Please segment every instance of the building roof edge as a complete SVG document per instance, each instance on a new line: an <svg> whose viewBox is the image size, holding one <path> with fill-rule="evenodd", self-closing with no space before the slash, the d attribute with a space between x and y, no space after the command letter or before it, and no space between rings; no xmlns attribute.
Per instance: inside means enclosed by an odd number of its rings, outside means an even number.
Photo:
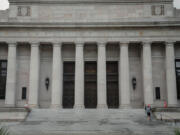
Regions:
<svg viewBox="0 0 180 135"><path fill-rule="evenodd" d="M161 2L165 3L163 2L167 3L171 3L174 1L172 0L9 0L10 3L39 3L39 4L47 3L51 4L50 3L54 4L53 3L55 4L60 3L161 3Z"/></svg>

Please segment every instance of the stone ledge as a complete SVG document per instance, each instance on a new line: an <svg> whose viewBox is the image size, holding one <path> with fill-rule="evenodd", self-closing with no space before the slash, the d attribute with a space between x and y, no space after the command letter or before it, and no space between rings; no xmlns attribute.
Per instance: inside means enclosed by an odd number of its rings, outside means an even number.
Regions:
<svg viewBox="0 0 180 135"><path fill-rule="evenodd" d="M155 118L160 121L169 122L174 122L172 123L180 122L180 108L178 107L169 107L167 108L153 108L152 111Z"/></svg>
<svg viewBox="0 0 180 135"><path fill-rule="evenodd" d="M169 107L167 108L160 107L156 108L153 108L152 111L155 112L180 112L180 107Z"/></svg>
<svg viewBox="0 0 180 135"><path fill-rule="evenodd" d="M0 27L6 28L5 27L11 28L9 27L20 28L18 27L24 28L22 27L29 28L89 28L106 28L123 27L129 27L127 28L134 27L179 27L180 25L180 21L175 21L171 22L172 21L168 22L119 22L115 23L107 22L108 23L96 22L80 23L48 23L44 22L40 23L24 22L23 23L17 22L0 22Z"/></svg>
<svg viewBox="0 0 180 135"><path fill-rule="evenodd" d="M27 112L25 108L20 108L6 107L2 107L4 108L0 108L0 113L3 112Z"/></svg>
<svg viewBox="0 0 180 135"><path fill-rule="evenodd" d="M3 108L0 108L0 121L5 122L3 121L8 122L16 121L16 122L20 121L24 121L27 117L30 111L29 109L21 108L14 108L7 107Z"/></svg>
<svg viewBox="0 0 180 135"><path fill-rule="evenodd" d="M31 3L42 4L70 4L89 3L87 4L92 3L158 3L156 2L161 3L171 3L174 1L172 0L9 0L10 3L26 3L33 4Z"/></svg>

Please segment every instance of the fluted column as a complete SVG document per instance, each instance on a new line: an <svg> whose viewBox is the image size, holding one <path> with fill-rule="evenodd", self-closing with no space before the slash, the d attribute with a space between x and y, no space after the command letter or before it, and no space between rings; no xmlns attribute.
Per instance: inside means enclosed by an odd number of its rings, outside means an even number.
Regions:
<svg viewBox="0 0 180 135"><path fill-rule="evenodd" d="M75 63L75 103L74 108L79 109L83 109L84 107L84 48L83 50L84 46L83 48L84 44L82 43L76 43L76 48Z"/></svg>
<svg viewBox="0 0 180 135"><path fill-rule="evenodd" d="M168 102L168 106L176 106L177 104L177 97L176 82L175 67L175 62L174 47L174 43L172 42L167 42L166 45L166 76L167 92Z"/></svg>
<svg viewBox="0 0 180 135"><path fill-rule="evenodd" d="M52 88L51 103L51 107L54 108L62 108L62 94L63 90L62 83L63 79L62 68L62 60L61 47L61 43L54 43L53 46L53 57L52 74Z"/></svg>
<svg viewBox="0 0 180 135"><path fill-rule="evenodd" d="M152 80L152 65L151 50L151 43L149 42L144 42L143 45L143 57L142 55L143 59L142 57L143 61L143 79L144 95L144 101L145 105L149 105L147 104L153 105L153 95Z"/></svg>
<svg viewBox="0 0 180 135"><path fill-rule="evenodd" d="M120 96L121 102L120 107L122 108L126 108L130 107L130 88L129 84L130 86L129 73L129 60L128 47L128 43L120 43Z"/></svg>
<svg viewBox="0 0 180 135"><path fill-rule="evenodd" d="M40 61L39 63L40 59L39 48L39 43L32 43L31 45L31 49L30 64L30 72L29 87L29 106L32 107L38 107L38 95L39 91L38 93L39 89L39 69Z"/></svg>
<svg viewBox="0 0 180 135"><path fill-rule="evenodd" d="M8 58L7 73L6 89L6 92L5 105L9 107L15 107L15 102L16 86L16 43L9 43L8 48Z"/></svg>
<svg viewBox="0 0 180 135"><path fill-rule="evenodd" d="M107 90L106 86L107 88L106 83L106 43L98 43L98 58L97 63L98 61L97 66L97 88L98 100L97 104L98 102L97 108L107 108Z"/></svg>

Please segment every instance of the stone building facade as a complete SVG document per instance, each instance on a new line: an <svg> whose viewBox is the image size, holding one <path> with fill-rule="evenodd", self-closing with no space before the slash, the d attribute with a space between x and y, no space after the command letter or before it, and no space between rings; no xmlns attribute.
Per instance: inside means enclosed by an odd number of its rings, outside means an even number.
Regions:
<svg viewBox="0 0 180 135"><path fill-rule="evenodd" d="M26 102L32 107L47 108L115 108L131 107L134 108L142 107L146 104L150 104L154 106L163 106L165 101L170 106L180 106L180 11L173 7L173 0L10 0L10 8L5 11L0 11L0 107L23 107Z"/></svg>

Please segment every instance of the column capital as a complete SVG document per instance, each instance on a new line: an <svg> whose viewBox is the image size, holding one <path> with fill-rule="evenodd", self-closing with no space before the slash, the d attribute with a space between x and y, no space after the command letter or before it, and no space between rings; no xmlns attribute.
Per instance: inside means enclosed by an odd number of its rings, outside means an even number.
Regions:
<svg viewBox="0 0 180 135"><path fill-rule="evenodd" d="M52 43L53 47L61 47L62 46L62 42L54 42Z"/></svg>
<svg viewBox="0 0 180 135"><path fill-rule="evenodd" d="M123 42L118 43L121 45L119 46L128 46L130 42L126 41L128 42L125 41Z"/></svg>
<svg viewBox="0 0 180 135"><path fill-rule="evenodd" d="M171 41L165 41L165 45L172 46L173 46L175 42Z"/></svg>
<svg viewBox="0 0 180 135"><path fill-rule="evenodd" d="M17 46L17 42L8 42L8 46L11 47L16 47Z"/></svg>
<svg viewBox="0 0 180 135"><path fill-rule="evenodd" d="M39 47L40 43L41 42L30 42L32 48L33 47Z"/></svg>
<svg viewBox="0 0 180 135"><path fill-rule="evenodd" d="M84 46L84 42L75 42L75 46L78 47L83 47Z"/></svg>
<svg viewBox="0 0 180 135"><path fill-rule="evenodd" d="M107 43L108 42L97 42L98 47L105 47Z"/></svg>
<svg viewBox="0 0 180 135"><path fill-rule="evenodd" d="M152 41L143 41L142 44L143 46L147 46L152 44Z"/></svg>

